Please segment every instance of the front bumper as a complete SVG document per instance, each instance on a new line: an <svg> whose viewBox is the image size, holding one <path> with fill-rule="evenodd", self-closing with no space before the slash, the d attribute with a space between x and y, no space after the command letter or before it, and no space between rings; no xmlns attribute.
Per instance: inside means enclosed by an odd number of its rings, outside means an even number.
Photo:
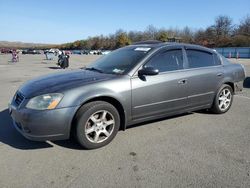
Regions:
<svg viewBox="0 0 250 188"><path fill-rule="evenodd" d="M9 105L9 111L11 116L13 120L13 123L15 127L22 135L28 139L36 141L56 140L60 140L69 139L70 135L71 124L75 113L78 107L71 107L58 109L38 111L39 110L33 110L25 108L19 109L13 105Z"/></svg>

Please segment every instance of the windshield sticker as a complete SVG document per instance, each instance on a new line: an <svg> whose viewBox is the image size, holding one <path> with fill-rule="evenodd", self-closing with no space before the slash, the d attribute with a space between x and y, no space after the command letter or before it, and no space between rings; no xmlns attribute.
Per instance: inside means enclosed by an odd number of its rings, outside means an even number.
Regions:
<svg viewBox="0 0 250 188"><path fill-rule="evenodd" d="M125 70L115 69L117 68L113 69L113 72L118 74L122 74L124 71Z"/></svg>
<svg viewBox="0 0 250 188"><path fill-rule="evenodd" d="M134 50L136 51L140 51L147 52L152 48L141 47L136 48Z"/></svg>

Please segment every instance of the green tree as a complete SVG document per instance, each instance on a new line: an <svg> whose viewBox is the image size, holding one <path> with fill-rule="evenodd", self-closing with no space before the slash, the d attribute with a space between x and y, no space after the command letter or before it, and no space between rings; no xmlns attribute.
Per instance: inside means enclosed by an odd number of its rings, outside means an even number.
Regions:
<svg viewBox="0 0 250 188"><path fill-rule="evenodd" d="M116 47L118 48L123 47L127 45L131 44L131 41L126 33L122 33L118 34L116 41Z"/></svg>
<svg viewBox="0 0 250 188"><path fill-rule="evenodd" d="M157 38L156 39L163 42L167 42L168 40L168 33L164 31L160 31L157 35Z"/></svg>

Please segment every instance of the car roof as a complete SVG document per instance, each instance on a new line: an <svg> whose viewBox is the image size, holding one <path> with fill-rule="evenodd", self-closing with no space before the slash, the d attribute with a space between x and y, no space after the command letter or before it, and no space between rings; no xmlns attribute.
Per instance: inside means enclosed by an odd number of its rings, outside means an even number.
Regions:
<svg viewBox="0 0 250 188"><path fill-rule="evenodd" d="M192 49L196 49L206 51L213 53L215 51L212 49L210 49L203 46L192 44L185 43L169 42L163 42L155 40L151 40L147 41L143 41L134 43L128 46L133 47L147 47L157 49L157 48L168 47L177 46L175 47L179 46L184 47L187 49L191 48Z"/></svg>

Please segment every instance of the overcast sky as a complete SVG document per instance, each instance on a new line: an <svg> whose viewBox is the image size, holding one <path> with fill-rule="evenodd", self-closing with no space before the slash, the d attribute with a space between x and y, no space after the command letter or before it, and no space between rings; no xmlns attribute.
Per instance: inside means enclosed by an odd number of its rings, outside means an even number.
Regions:
<svg viewBox="0 0 250 188"><path fill-rule="evenodd" d="M0 0L0 40L47 43L58 43L71 42L80 39L85 39L89 36L93 36L102 34L107 35L114 32L119 29L123 29L127 31L134 30L143 30L149 25L153 25L158 28L166 27L179 28L188 26L194 29L204 28L209 25L213 24L215 17L219 15L227 15L233 18L235 23L239 23L240 19L250 13L250 0L239 0L235 1L223 0L208 0L204 1L200 0L177 1L169 0L93 0L89 1L79 0L44 0L40 1L32 0Z"/></svg>

